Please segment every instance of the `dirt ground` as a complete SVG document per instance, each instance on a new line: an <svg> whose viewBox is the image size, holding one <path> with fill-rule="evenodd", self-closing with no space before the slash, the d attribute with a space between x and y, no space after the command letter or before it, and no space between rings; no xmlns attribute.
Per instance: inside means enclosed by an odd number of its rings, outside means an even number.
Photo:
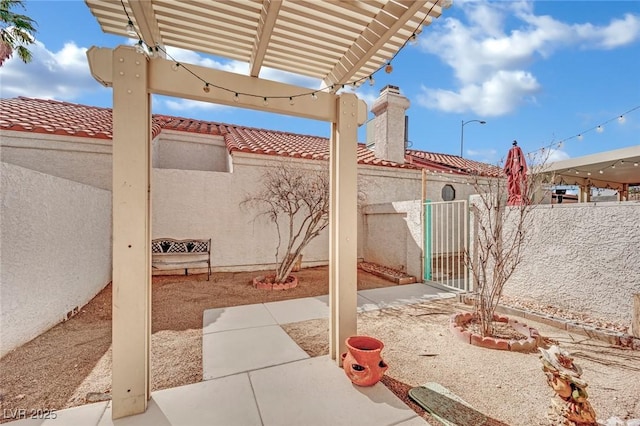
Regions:
<svg viewBox="0 0 640 426"><path fill-rule="evenodd" d="M71 319L54 327L0 359L0 410L31 409L60 409L78 405L108 397L111 387L111 285L108 285ZM281 291L255 290L251 284L252 279L265 272L213 273L209 282L206 275L176 276L154 276L153 281L152 304L151 376L152 391L202 381L202 316L205 309L267 302L328 294L328 280L327 267L305 268L296 273L300 281L297 288ZM363 271L358 270L358 289L376 288L395 284Z"/></svg>
<svg viewBox="0 0 640 426"><path fill-rule="evenodd" d="M429 382L436 382L450 389L475 407L496 420L493 424L530 425L548 424L545 417L551 394L544 377L538 355L489 350L467 345L453 338L448 329L448 319L452 312L470 309L451 300L364 313L358 315L358 333L377 337L385 343L383 356L390 367L382 382L408 403L406 393L410 388ZM61 409L109 397L111 360L111 286L106 286L79 314L8 354L0 360L0 409ZM257 303L328 294L327 267L304 269L298 273L300 286L286 291L255 290L249 282L260 272L215 273L208 282L205 275L154 277L153 284L151 367L152 391L202 381L202 314L204 309ZM612 416L640 419L640 353L612 347L544 325L531 323L546 337L558 340L561 346L573 353L584 372L582 378L588 382L590 399L600 420L605 420ZM328 353L328 320L313 320L286 325L285 329L311 357ZM396 285L363 271L358 271L358 289ZM436 421L414 404L409 405L435 426Z"/></svg>

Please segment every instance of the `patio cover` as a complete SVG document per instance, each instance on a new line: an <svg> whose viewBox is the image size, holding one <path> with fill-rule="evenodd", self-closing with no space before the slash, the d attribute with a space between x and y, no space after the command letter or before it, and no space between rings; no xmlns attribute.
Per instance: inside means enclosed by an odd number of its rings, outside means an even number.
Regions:
<svg viewBox="0 0 640 426"><path fill-rule="evenodd" d="M584 194L583 201L587 201L590 187L606 188L615 189L625 196L628 192L628 186L640 186L640 145L628 147L551 163L544 172L553 175L555 184L572 185L580 186Z"/></svg>
<svg viewBox="0 0 640 426"><path fill-rule="evenodd" d="M393 58L409 39L441 14L441 4L450 4L450 0L295 1L291 0L183 1L157 0L84 0L105 32L127 36L126 26L130 18L143 44L160 53L160 58L151 59L126 46L110 49L92 47L87 53L92 74L100 83L113 88L113 336L112 402L113 419L144 412L149 398L149 350L151 323L151 273L150 262L151 216L150 97L152 93L328 121L331 125L330 172L331 179L329 272L330 276L330 355L339 364L346 337L356 333L357 245L357 129L366 119L366 105L353 94L335 94L345 84L359 85ZM247 62L249 76L187 64L178 65L163 54L167 45ZM319 91L312 97L308 88L261 79L260 73L264 66L319 79ZM206 82L218 86L209 91ZM236 98L234 91L246 94Z"/></svg>

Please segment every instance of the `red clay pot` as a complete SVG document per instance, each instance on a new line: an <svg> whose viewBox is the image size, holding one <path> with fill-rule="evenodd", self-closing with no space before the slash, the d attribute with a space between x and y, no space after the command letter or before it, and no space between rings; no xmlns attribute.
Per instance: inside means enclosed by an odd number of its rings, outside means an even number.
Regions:
<svg viewBox="0 0 640 426"><path fill-rule="evenodd" d="M381 379L388 367L381 357L381 352L384 346L382 342L374 338L367 336L352 336L346 339L346 343L348 351L342 354L343 368L346 374L353 383L359 386L372 386L377 383Z"/></svg>

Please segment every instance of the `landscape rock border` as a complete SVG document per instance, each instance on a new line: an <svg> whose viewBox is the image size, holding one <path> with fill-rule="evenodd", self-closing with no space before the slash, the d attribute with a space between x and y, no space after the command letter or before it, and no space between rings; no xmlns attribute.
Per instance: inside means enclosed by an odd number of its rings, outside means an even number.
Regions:
<svg viewBox="0 0 640 426"><path fill-rule="evenodd" d="M268 282L268 278L274 278L274 276L260 276L253 278L253 287L257 289L266 290L284 290L293 288L297 287L298 283L298 279L295 275L290 275L284 283L274 283Z"/></svg>
<svg viewBox="0 0 640 426"><path fill-rule="evenodd" d="M500 322L507 323L517 331L526 337L526 339L508 339L493 337L483 337L479 334L473 333L465 329L464 325L470 322L473 318L474 314L469 312L453 314L450 319L450 330L459 340L472 345L490 349L527 353L537 350L537 343L540 337L538 330L516 320L503 316L495 315L494 320Z"/></svg>
<svg viewBox="0 0 640 426"><path fill-rule="evenodd" d="M558 328L569 332L576 333L613 345L640 351L640 339L629 334L620 332L578 323L574 321L513 307L498 305L495 311L508 315L516 316ZM467 305L473 305L474 294L459 294L458 300Z"/></svg>

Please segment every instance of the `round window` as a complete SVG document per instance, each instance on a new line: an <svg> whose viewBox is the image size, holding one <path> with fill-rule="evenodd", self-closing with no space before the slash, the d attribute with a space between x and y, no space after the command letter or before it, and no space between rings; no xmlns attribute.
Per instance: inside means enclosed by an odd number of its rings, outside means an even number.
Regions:
<svg viewBox="0 0 640 426"><path fill-rule="evenodd" d="M445 201L451 201L455 200L455 190L453 186L449 184L443 186L441 193L442 199Z"/></svg>

